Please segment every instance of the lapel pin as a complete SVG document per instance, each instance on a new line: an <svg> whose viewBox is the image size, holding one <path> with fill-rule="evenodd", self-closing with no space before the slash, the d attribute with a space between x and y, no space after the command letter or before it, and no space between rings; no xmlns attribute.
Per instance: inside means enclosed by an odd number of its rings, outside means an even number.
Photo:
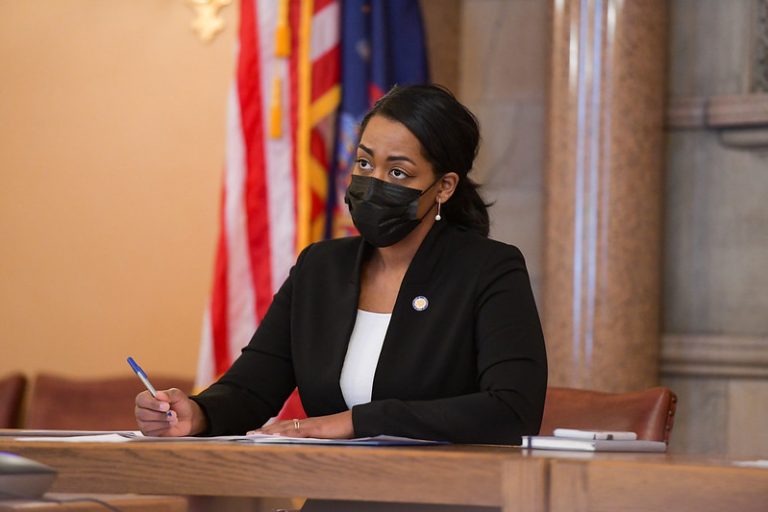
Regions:
<svg viewBox="0 0 768 512"><path fill-rule="evenodd" d="M429 307L429 302L426 297L422 296L418 296L413 299L412 304L413 309L420 312L425 310Z"/></svg>

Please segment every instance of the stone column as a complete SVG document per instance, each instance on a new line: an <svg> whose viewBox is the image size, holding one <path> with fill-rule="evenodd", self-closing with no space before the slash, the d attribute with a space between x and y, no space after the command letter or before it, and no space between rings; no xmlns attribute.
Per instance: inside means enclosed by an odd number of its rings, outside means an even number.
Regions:
<svg viewBox="0 0 768 512"><path fill-rule="evenodd" d="M545 273L543 314L550 366L550 385L620 391L643 388L657 384L660 329L660 307L665 80L667 47L668 13L666 0L553 0L546 206Z"/></svg>

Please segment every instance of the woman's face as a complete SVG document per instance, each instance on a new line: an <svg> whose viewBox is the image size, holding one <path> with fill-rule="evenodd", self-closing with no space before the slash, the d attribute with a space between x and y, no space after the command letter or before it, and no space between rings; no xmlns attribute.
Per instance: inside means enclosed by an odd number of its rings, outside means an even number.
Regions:
<svg viewBox="0 0 768 512"><path fill-rule="evenodd" d="M369 120L359 142L353 174L370 177L422 191L426 190L435 183L436 177L431 164L424 158L419 140L401 123L376 115ZM421 215L434 205L439 186L434 186L424 194L420 202L419 211Z"/></svg>
<svg viewBox="0 0 768 512"><path fill-rule="evenodd" d="M357 155L352 174L373 178L417 190L422 193L416 213L418 218L425 219L430 211L436 206L438 200L443 203L452 197L460 177L454 172L449 172L437 177L431 163L424 157L421 144L414 134L403 124L376 114L368 122L357 146Z"/></svg>

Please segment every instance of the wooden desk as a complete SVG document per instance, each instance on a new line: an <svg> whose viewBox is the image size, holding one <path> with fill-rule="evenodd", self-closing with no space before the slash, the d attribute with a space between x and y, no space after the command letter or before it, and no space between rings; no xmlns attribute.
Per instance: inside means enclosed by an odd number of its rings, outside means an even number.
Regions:
<svg viewBox="0 0 768 512"><path fill-rule="evenodd" d="M499 506L504 512L517 511L545 512L547 496L547 458L532 457L517 448L467 446L397 447L349 447L289 445L277 446L261 446L206 442L121 443L117 444L85 443L29 442L0 438L0 450L19 454L56 468L60 472L52 490L60 492L168 494L226 496L297 496L315 498Z"/></svg>
<svg viewBox="0 0 768 512"><path fill-rule="evenodd" d="M768 470L736 467L726 461L661 454L576 453L517 449L505 447L455 446L407 447L260 446L205 442L123 443L119 444L24 442L0 437L0 450L14 452L52 466L60 472L53 489L60 492L168 494L222 496L272 496L497 506L504 511L560 512L645 511L715 511L764 512L768 510Z"/></svg>
<svg viewBox="0 0 768 512"><path fill-rule="evenodd" d="M726 461L717 461L701 458L666 456L664 460L645 459L641 456L626 455L622 458L566 459L552 459L550 466L550 512L603 512L626 511L723 512L728 511L751 512L768 512L768 470L764 469L738 467Z"/></svg>

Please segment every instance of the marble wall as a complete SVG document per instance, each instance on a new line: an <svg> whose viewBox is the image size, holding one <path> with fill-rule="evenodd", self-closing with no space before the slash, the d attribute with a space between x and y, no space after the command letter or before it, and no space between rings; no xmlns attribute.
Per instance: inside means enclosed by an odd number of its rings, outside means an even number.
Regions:
<svg viewBox="0 0 768 512"><path fill-rule="evenodd" d="M768 274L765 270L768 251L768 143L738 148L729 143L734 133L743 136L766 127L715 128L704 122L702 126L683 127L672 125L668 128L664 276L664 338L662 344L662 382L676 391L680 399L672 446L673 451L740 456L768 456ZM669 90L671 101L699 97L704 105L714 96L750 94L754 44L757 33L756 14L762 0L671 0L671 18Z"/></svg>
<svg viewBox="0 0 768 512"><path fill-rule="evenodd" d="M535 293L540 306L543 254L543 221L544 203L543 178L545 147L545 123L549 53L549 3L541 0L463 0L462 5L458 95L479 118L482 132L482 143L474 171L476 180L482 182L485 200L495 202L491 209L491 237L519 246L525 256Z"/></svg>

